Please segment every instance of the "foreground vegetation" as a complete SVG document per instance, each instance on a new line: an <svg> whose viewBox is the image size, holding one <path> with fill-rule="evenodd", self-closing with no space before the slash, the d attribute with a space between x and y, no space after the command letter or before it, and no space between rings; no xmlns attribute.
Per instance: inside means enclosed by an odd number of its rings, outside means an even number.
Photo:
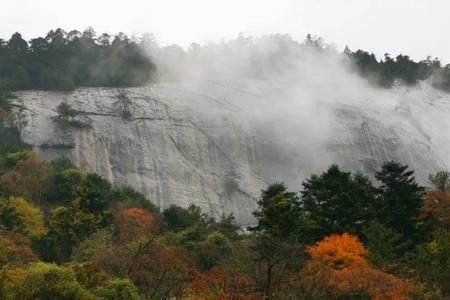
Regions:
<svg viewBox="0 0 450 300"><path fill-rule="evenodd" d="M256 224L243 233L234 222L233 216L223 216L215 220L204 214L195 206L184 208L172 206L162 212L142 195L129 187L114 186L95 174L83 174L68 159L62 158L49 162L42 160L22 142L10 120L12 107L11 95L2 94L0 98L0 299L247 299L440 299L450 295L450 184L448 172L441 172L430 177L430 190L418 185L411 170L396 162L387 162L376 174L376 184L363 174L346 172L334 165L322 174L312 176L303 182L300 193L292 192L282 183L272 184L263 191L258 201L259 209L255 212Z"/></svg>

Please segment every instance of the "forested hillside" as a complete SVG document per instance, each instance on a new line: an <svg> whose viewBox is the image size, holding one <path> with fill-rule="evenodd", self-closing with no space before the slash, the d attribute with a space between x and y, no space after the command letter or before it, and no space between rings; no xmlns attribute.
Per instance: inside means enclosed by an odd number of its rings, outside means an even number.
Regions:
<svg viewBox="0 0 450 300"><path fill-rule="evenodd" d="M37 89L44 90L72 90L77 87L102 86L112 86L116 87L141 85L149 82L155 70L154 64L141 48L138 43L122 33L112 36L106 33L98 35L90 28L82 32L74 30L68 32L58 29L48 32L46 36L34 38L29 41L24 40L20 33L15 33L7 40L0 39L0 89L17 90Z"/></svg>
<svg viewBox="0 0 450 300"><path fill-rule="evenodd" d="M396 80L400 80L404 84L412 85L421 80L430 80L434 87L445 90L450 90L450 65L443 66L439 59L429 57L425 60L417 62L413 60L407 55L399 55L394 58L387 53L382 60L377 60L374 54L361 50L352 53L347 47L345 53L355 65L358 72L364 77L368 78L383 87L391 87Z"/></svg>
<svg viewBox="0 0 450 300"><path fill-rule="evenodd" d="M194 43L187 51L175 45L160 47L148 35L141 38L131 38L122 33L111 35L107 33L97 34L91 27L83 31L73 30L67 32L59 28L49 32L44 36L25 40L20 33L15 33L8 39L0 39L0 90L26 90L30 89L49 90L72 90L78 87L119 87L144 85L155 79L156 63L149 53L148 45L156 49L159 57L170 57L175 60L184 57L196 59L196 53L203 48L223 48L225 56L228 50L236 46L245 48L253 39L243 37L217 45L206 45L202 47ZM435 87L446 90L450 90L450 65L443 65L439 59L430 57L416 62L404 53L394 56L387 54L379 60L373 53L362 50L352 51L346 48L342 54L347 57L354 68L361 76L382 87L391 87L396 80L409 84L414 84L421 80L429 80ZM274 39L279 39L281 49L298 48L312 48L320 52L338 52L332 47L324 43L322 39L309 35L302 44L289 37L273 35ZM261 55L256 48L254 56ZM275 60L283 61L281 56ZM255 63L264 64L263 60Z"/></svg>
<svg viewBox="0 0 450 300"><path fill-rule="evenodd" d="M33 152L21 140L11 118L15 106L12 94L3 93L0 99L0 299L262 299L440 299L450 295L450 264L448 259L450 251L450 175L444 171L430 176L430 188L422 187L416 182L413 169L395 162L386 162L377 172L373 183L365 174L347 172L334 164L321 174L311 176L299 185L300 193L289 191L284 183L275 183L263 190L257 201L256 224L248 228L239 228L231 215L214 220L195 206L184 208L173 206L161 211L141 194L128 187L114 186L96 174L82 174L67 157L45 162Z"/></svg>
<svg viewBox="0 0 450 300"><path fill-rule="evenodd" d="M415 61L406 54L400 54L393 56L392 54L386 53L382 59L378 58L372 53L362 50L353 51L346 47L343 54L350 59L351 64L360 75L368 79L373 83L386 88L392 87L395 81L405 84L410 85L416 84L419 80L430 80L431 84L437 88L446 90L450 90L450 64L445 65L439 59L428 56L425 60ZM323 39L308 35L304 44L311 46L319 51L333 51L335 49L324 43Z"/></svg>

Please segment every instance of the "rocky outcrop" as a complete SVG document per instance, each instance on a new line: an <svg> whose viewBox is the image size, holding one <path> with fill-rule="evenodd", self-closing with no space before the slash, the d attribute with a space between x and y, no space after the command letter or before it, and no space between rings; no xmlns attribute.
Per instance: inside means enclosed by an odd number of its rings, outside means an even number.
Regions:
<svg viewBox="0 0 450 300"><path fill-rule="evenodd" d="M205 125L192 114L183 110L182 106L170 106L176 99L176 93L172 95L171 101L166 101L166 88L162 86L137 89L120 90L116 89L81 89L71 93L39 92L25 92L19 94L19 101L29 109L22 112L26 125L22 130L23 139L34 146L36 151L48 159L63 155L70 156L82 170L99 173L113 183L130 185L142 192L162 209L172 204L186 206L193 202L209 214L217 216L224 213L233 213L240 224L247 224L252 222L251 212L255 210L255 198L264 185L257 164L255 146L248 132L238 129L231 120L220 119L217 123ZM61 102L67 102L77 113L77 123L85 126L56 123L57 107ZM205 126L219 126L227 129L231 133L225 145L219 145L217 141L221 137L212 137ZM117 102L120 94L125 94L129 102L130 116L123 116L123 109Z"/></svg>
<svg viewBox="0 0 450 300"><path fill-rule="evenodd" d="M333 162L351 170L361 170L372 174L384 161L394 159L408 164L417 170L418 179L424 183L429 172L450 168L450 96L425 85L415 88L399 88L383 91L372 89L359 92L330 94L326 97L312 97L307 93L256 83L206 81L201 84L156 84L141 88L117 89L98 88L80 89L70 93L31 91L18 93L17 104L25 107L18 116L23 139L48 159L63 155L70 156L82 170L99 173L113 183L131 185L163 209L172 204L184 206L194 203L211 215L233 213L241 225L253 223L252 213L256 208L255 200L266 182L282 180L298 191L301 180L313 173L320 172ZM58 104L67 102L76 113L75 124L56 120Z"/></svg>

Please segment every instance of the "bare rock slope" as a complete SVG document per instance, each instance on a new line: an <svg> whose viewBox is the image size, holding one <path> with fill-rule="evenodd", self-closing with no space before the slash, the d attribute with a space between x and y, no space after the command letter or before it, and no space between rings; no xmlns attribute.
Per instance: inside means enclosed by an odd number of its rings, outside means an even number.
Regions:
<svg viewBox="0 0 450 300"><path fill-rule="evenodd" d="M252 211L256 209L256 199L266 182L281 180L298 189L301 180L313 173L322 172L330 163L337 163L350 170L361 170L372 174L384 161L394 159L408 164L417 170L418 179L424 182L428 173L450 167L450 96L425 85L415 88L398 88L390 91L352 92L318 99L308 94L276 87L211 81L200 86L192 84L156 84L141 88L117 89L87 88L68 93L33 91L18 93L18 101L26 108L17 113L23 139L48 159L63 155L70 156L82 170L96 172L116 184L128 184L142 192L163 209L172 204L184 206L194 203L212 215L233 213L241 225L253 223ZM58 104L67 102L76 112L73 125L55 121ZM285 98L291 101L280 101Z"/></svg>

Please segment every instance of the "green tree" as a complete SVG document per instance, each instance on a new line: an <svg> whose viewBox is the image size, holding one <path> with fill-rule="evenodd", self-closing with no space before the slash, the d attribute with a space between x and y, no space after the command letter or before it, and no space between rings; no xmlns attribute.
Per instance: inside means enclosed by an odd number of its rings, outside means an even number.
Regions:
<svg viewBox="0 0 450 300"><path fill-rule="evenodd" d="M108 250L114 248L113 239L112 233L107 229L102 229L97 231L81 242L72 253L71 260L77 262L84 263L90 261L99 261L101 256L108 252Z"/></svg>
<svg viewBox="0 0 450 300"><path fill-rule="evenodd" d="M72 201L75 196L75 192L82 181L83 177L79 169L73 168L75 169L68 169L61 172L56 173L53 178L53 187L50 192L47 198L50 202L64 204L68 204Z"/></svg>
<svg viewBox="0 0 450 300"><path fill-rule="evenodd" d="M49 234L46 238L43 248L41 252L51 252L49 253L44 253L48 260L54 260L62 262L67 261L77 243L77 233L74 227L74 218L75 220L74 212L69 207L59 207L50 211L48 223L49 223Z"/></svg>
<svg viewBox="0 0 450 300"><path fill-rule="evenodd" d="M155 205L149 200L141 193L137 192L136 190L129 186L121 186L119 187L114 187L111 192L111 202L114 203L118 202L119 203L125 203L130 206L135 207L142 208L147 210L155 214L159 214L159 208Z"/></svg>
<svg viewBox="0 0 450 300"><path fill-rule="evenodd" d="M9 198L1 197L0 198L0 228L3 230L11 230L16 227L20 227L21 226L17 211L15 209L11 204L9 200Z"/></svg>
<svg viewBox="0 0 450 300"><path fill-rule="evenodd" d="M21 150L23 151L19 151L5 154L0 157L0 173L2 174L11 169L20 161L23 161L28 159L30 155L30 152L25 150Z"/></svg>
<svg viewBox="0 0 450 300"><path fill-rule="evenodd" d="M403 241L403 238L400 234L378 222L374 221L363 229L364 237L366 241L366 246L371 254L369 256L372 263L379 268L389 267L389 264L395 264L395 262L399 260L406 250L406 246Z"/></svg>
<svg viewBox="0 0 450 300"><path fill-rule="evenodd" d="M187 209L174 205L172 205L163 211L162 215L164 219L167 223L168 230L178 231L182 230L197 224L205 224L210 221L208 217L202 213L200 208L194 205L190 205Z"/></svg>
<svg viewBox="0 0 450 300"><path fill-rule="evenodd" d="M68 260L71 255L74 248L81 242L93 233L110 225L112 221L112 216L110 210L110 204L111 184L96 174L88 174L87 176L82 177L75 190L72 202L66 207L57 207L50 212L49 219L49 234L46 241L53 250L54 259L64 262ZM71 180L65 181L71 189L75 185ZM66 176L70 169L63 172ZM75 178L75 184L78 180L78 174ZM70 173L69 179L73 179Z"/></svg>
<svg viewBox="0 0 450 300"><path fill-rule="evenodd" d="M395 162L387 162L382 166L381 170L376 173L376 178L380 183L378 189L377 206L376 204L377 219L384 225L393 229L404 236L407 239L417 239L417 226L413 218L418 216L424 202L425 189L416 182L414 175L414 171L409 170L408 166Z"/></svg>
<svg viewBox="0 0 450 300"><path fill-rule="evenodd" d="M26 270L25 277L22 284L17 287L17 292L16 299L31 300L59 300L63 299L68 300L93 300L95 298L77 282L74 272L69 268L58 266L54 264L37 263L32 265Z"/></svg>
<svg viewBox="0 0 450 300"><path fill-rule="evenodd" d="M7 48L14 54L12 56L17 59L20 58L26 54L27 54L28 50L28 45L27 41L23 39L20 33L17 32L12 35L7 44Z"/></svg>
<svg viewBox="0 0 450 300"><path fill-rule="evenodd" d="M13 85L15 89L17 89L21 90L30 88L30 78L27 72L22 66L18 66L14 72L13 74L12 81L12 85Z"/></svg>
<svg viewBox="0 0 450 300"><path fill-rule="evenodd" d="M303 258L303 247L301 242L305 242L310 240L311 223L308 217L304 213L297 193L289 192L285 184L281 183L276 183L271 185L265 190L263 190L260 199L257 201L259 208L254 214L257 219L257 225L249 229L255 233L251 238L238 244L242 247L245 254L242 258L237 258L239 262L236 264L241 264L245 274L254 280L254 284L257 288L257 292L265 296L266 299L273 299L277 297L276 295L284 295L282 291L277 291L283 284L294 280L295 276L292 270L300 267L300 264Z"/></svg>
<svg viewBox="0 0 450 300"><path fill-rule="evenodd" d="M234 216L232 214L228 215L222 215L218 221L215 220L213 223L209 224L209 227L210 231L214 231L218 232L222 234L230 240L235 240L239 239L239 232L241 228L236 223Z"/></svg>
<svg viewBox="0 0 450 300"><path fill-rule="evenodd" d="M433 190L441 192L450 192L450 173L447 171L440 171L434 174L430 174L428 178L428 181L431 186Z"/></svg>
<svg viewBox="0 0 450 300"><path fill-rule="evenodd" d="M203 270L208 270L215 266L217 266L226 261L232 251L232 245L230 240L226 236L221 233L217 232L211 232L204 241L200 242L198 249L199 249L198 254L200 258L200 265Z"/></svg>
<svg viewBox="0 0 450 300"><path fill-rule="evenodd" d="M417 250L411 257L412 264L419 272L419 276L424 280L432 285L435 284L440 287L444 295L450 295L450 232L439 231L434 234L433 240L420 245Z"/></svg>
<svg viewBox="0 0 450 300"><path fill-rule="evenodd" d="M49 231L48 240L54 249L55 259L60 262L66 262L70 257L74 248L78 246L85 239L98 230L106 227L110 224L105 221L104 217L105 216L83 211L74 206L70 207L59 207L50 211L49 222Z"/></svg>
<svg viewBox="0 0 450 300"><path fill-rule="evenodd" d="M259 209L253 214L257 219L257 226L250 229L257 232L262 232L271 236L277 237L294 238L296 239L303 234L306 217L303 213L298 195L293 192L289 192L285 184L281 183L271 184L266 190L262 190L262 195L257 202Z"/></svg>
<svg viewBox="0 0 450 300"><path fill-rule="evenodd" d="M76 189L81 183L83 177L79 169L77 169L73 163L69 158L65 157L61 157L51 161L51 166L54 174L53 179L53 187L48 195L47 200L54 203L58 203L69 204L74 198Z"/></svg>
<svg viewBox="0 0 450 300"><path fill-rule="evenodd" d="M106 282L96 289L95 293L99 300L140 300L141 298L139 295L138 290L134 284L130 280L126 279L113 279Z"/></svg>
<svg viewBox="0 0 450 300"><path fill-rule="evenodd" d="M75 110L67 103L66 102L62 102L57 106L58 118L60 118L62 120L67 121L71 121L77 114Z"/></svg>
<svg viewBox="0 0 450 300"><path fill-rule="evenodd" d="M62 156L51 161L50 163L53 170L54 174L58 174L63 172L67 170L76 168L76 167L70 158L66 157L67 156Z"/></svg>
<svg viewBox="0 0 450 300"><path fill-rule="evenodd" d="M75 192L74 206L83 211L97 214L101 214L110 206L111 184L107 180L96 174L92 173L84 177Z"/></svg>
<svg viewBox="0 0 450 300"><path fill-rule="evenodd" d="M365 51L359 50L353 53L351 52L347 52L347 54L355 64L360 74L364 76L370 77L370 76L374 77L378 75L380 65L375 56L373 53L369 53Z"/></svg>
<svg viewBox="0 0 450 300"><path fill-rule="evenodd" d="M346 232L361 235L362 230L370 221L374 219L374 211L376 194L375 189L369 179L365 176L359 173L353 174L343 171L337 166L333 164L329 169L319 176L313 175L308 179L302 183L301 198L304 210L307 214L317 226L314 236L316 240L333 233L342 233Z"/></svg>

